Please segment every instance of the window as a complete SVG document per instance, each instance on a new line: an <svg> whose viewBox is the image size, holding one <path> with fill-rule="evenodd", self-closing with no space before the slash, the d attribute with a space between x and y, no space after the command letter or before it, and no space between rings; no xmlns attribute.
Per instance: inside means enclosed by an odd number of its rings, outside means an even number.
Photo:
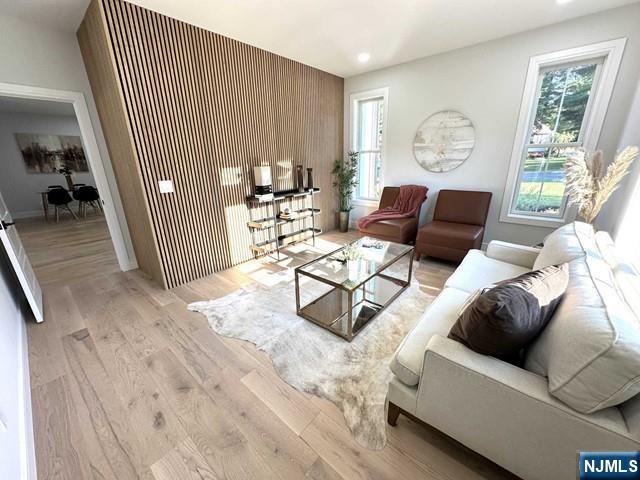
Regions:
<svg viewBox="0 0 640 480"><path fill-rule="evenodd" d="M565 186L564 165L567 158L578 153L580 149L593 150L596 145L617 72L625 40L618 40L531 58L509 175L501 215L502 221L548 226L570 220L575 216L575 209L568 207Z"/></svg>
<svg viewBox="0 0 640 480"><path fill-rule="evenodd" d="M358 171L358 185L354 193L356 201L360 200L362 203L378 201L383 185L382 176L383 150L386 121L387 89L380 89L351 95L351 149L359 152Z"/></svg>
<svg viewBox="0 0 640 480"><path fill-rule="evenodd" d="M564 216L566 204L564 176L564 163L568 156L575 155L583 145L585 115L593 98L591 93L596 90L598 74L602 64L602 59L596 59L577 65L566 65L550 67L540 72L537 93L537 109L530 126L518 183L512 206L513 212L559 218Z"/></svg>

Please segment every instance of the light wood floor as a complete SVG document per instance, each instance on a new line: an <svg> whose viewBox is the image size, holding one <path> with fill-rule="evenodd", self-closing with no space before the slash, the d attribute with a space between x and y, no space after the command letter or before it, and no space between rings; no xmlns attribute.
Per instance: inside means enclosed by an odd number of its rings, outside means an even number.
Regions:
<svg viewBox="0 0 640 480"><path fill-rule="evenodd" d="M510 478L506 472L437 432L401 417L397 428L388 427L388 444L381 452L364 449L353 440L337 408L329 402L296 391L278 378L267 357L248 343L215 335L203 316L186 311L188 302L221 296L253 281L267 282L271 274L314 257L303 244L293 247L279 264L269 260L253 261L169 291L160 290L139 271L119 273L104 223L99 219L68 226L19 225L18 229L44 286L46 322L28 325L31 383L39 479L143 479L147 480L308 478L313 479L459 479ZM452 271L451 265L423 261L415 266L422 289L435 295ZM317 246L328 249L355 237L351 234L323 234Z"/></svg>
<svg viewBox="0 0 640 480"><path fill-rule="evenodd" d="M87 219L76 221L66 213L61 213L59 222L47 221L42 217L15 220L17 229L42 287L59 283L67 284L87 278L93 278L99 275L119 272L120 270L104 216L92 213L92 209L88 207Z"/></svg>

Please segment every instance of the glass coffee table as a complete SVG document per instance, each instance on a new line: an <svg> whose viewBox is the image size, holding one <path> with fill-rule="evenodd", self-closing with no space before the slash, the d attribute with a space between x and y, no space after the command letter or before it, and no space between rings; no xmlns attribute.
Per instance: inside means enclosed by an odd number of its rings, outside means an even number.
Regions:
<svg viewBox="0 0 640 480"><path fill-rule="evenodd" d="M411 283L414 247L406 245L383 241L368 237L364 237L296 268L295 273L296 310L298 315L350 341L372 320L402 293Z"/></svg>

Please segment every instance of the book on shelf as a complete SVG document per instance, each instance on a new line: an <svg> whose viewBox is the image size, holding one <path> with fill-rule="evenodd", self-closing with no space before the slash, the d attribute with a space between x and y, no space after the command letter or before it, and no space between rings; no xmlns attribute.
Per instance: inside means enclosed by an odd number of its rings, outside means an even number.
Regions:
<svg viewBox="0 0 640 480"><path fill-rule="evenodd" d="M280 211L277 217L283 220L293 220L299 218L299 212L295 211L293 211L289 208L285 208L285 209Z"/></svg>

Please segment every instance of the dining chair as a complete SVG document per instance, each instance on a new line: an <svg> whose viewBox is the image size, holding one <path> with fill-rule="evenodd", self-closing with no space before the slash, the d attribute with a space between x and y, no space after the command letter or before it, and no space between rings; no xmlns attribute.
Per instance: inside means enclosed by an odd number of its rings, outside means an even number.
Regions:
<svg viewBox="0 0 640 480"><path fill-rule="evenodd" d="M79 202L78 210L78 214L86 218L86 213L87 205L91 205L96 212L102 212L102 207L97 189L92 186L83 185L75 189L72 194L74 199Z"/></svg>
<svg viewBox="0 0 640 480"><path fill-rule="evenodd" d="M77 215L73 212L69 206L69 203L73 201L73 200L67 191L63 187L59 186L52 186L47 193L47 198L49 205L53 205L55 208L55 216L56 224L59 220L59 210L62 208L70 212L74 219L78 219Z"/></svg>

